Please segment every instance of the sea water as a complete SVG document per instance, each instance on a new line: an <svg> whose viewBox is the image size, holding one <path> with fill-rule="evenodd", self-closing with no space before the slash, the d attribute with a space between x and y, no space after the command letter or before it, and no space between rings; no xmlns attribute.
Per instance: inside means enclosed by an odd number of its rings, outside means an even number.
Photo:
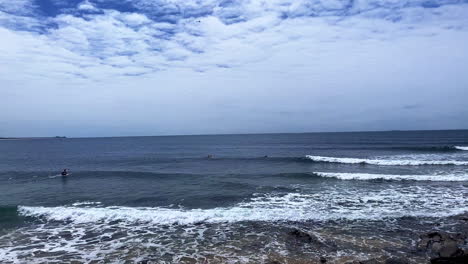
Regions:
<svg viewBox="0 0 468 264"><path fill-rule="evenodd" d="M313 260L325 256L334 262L383 256L405 256L416 264L427 257L413 250L419 234L435 227L449 231L456 228L450 221L450 217L468 212L468 130L441 131L326 133L185 136L0 140L0 263L94 263L130 263L151 261L157 263L250 263ZM299 241L290 232L300 229L316 239L314 243ZM63 178L59 173L66 167L72 174Z"/></svg>

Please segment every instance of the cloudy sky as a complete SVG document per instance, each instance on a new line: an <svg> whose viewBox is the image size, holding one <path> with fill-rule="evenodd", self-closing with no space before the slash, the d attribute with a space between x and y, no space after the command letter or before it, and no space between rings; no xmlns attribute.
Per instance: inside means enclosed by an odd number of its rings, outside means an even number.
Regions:
<svg viewBox="0 0 468 264"><path fill-rule="evenodd" d="M134 0L0 0L0 136L104 136L271 132L340 131L409 129L445 129L468 128L468 0Z"/></svg>

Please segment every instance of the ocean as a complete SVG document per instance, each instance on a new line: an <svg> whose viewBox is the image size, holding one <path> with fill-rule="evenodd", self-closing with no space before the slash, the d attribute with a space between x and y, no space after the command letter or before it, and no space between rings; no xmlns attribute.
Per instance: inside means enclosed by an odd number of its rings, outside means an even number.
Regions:
<svg viewBox="0 0 468 264"><path fill-rule="evenodd" d="M411 263L426 263L429 256L416 248L420 234L434 230L456 232L467 226L460 226L457 216L468 212L468 130L445 131L411 131L281 134L86 138L65 138L0 140L0 263L319 263L326 260L331 263L402 256ZM66 167L71 175L63 178L59 173Z"/></svg>

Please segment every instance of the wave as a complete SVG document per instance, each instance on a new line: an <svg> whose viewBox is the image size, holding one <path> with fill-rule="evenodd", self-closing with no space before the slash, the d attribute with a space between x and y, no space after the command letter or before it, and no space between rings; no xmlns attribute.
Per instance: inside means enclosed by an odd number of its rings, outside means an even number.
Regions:
<svg viewBox="0 0 468 264"><path fill-rule="evenodd" d="M392 150L403 150L412 151L433 152L454 152L462 150L463 149L460 149L456 146L447 145L445 146L401 146L385 147L379 148L381 147L372 148L368 148L371 149Z"/></svg>
<svg viewBox="0 0 468 264"><path fill-rule="evenodd" d="M10 215L16 215L17 209L17 207L15 206L0 206L0 218Z"/></svg>
<svg viewBox="0 0 468 264"><path fill-rule="evenodd" d="M22 223L22 216L18 214L18 207L16 206L0 206L0 233L2 230L2 228L12 228L17 226Z"/></svg>
<svg viewBox="0 0 468 264"><path fill-rule="evenodd" d="M437 152L451 152L463 150L468 150L468 147L467 149L463 149L457 146L417 146L419 147L415 147L401 148L403 149L420 151Z"/></svg>
<svg viewBox="0 0 468 264"><path fill-rule="evenodd" d="M400 180L423 181L454 181L458 182L459 181L468 181L468 175L397 175L379 174L357 173L334 173L316 172L315 174L322 177L330 178L334 178L342 180L397 180L402 181Z"/></svg>
<svg viewBox="0 0 468 264"><path fill-rule="evenodd" d="M410 166L433 165L454 165L463 166L468 165L468 161L443 160L414 160L380 159L373 159L351 158L344 158L332 157L316 156L308 155L305 157L315 162L341 163L346 164L368 164L372 165L393 166Z"/></svg>
<svg viewBox="0 0 468 264"><path fill-rule="evenodd" d="M315 193L294 193L280 194L276 193L258 194L244 202L238 203L230 207L221 207L206 209L179 209L158 207L90 206L68 206L46 207L18 206L19 215L38 218L48 221L63 221L80 224L85 223L107 223L122 222L126 224L134 224L149 223L153 225L167 225L178 224L185 225L201 223L229 223L247 221L278 222L285 221L323 221L344 219L349 220L380 220L389 218L412 217L440 217L460 214L468 211L468 197L464 196L467 190L465 186L434 186L430 187L412 186L403 187L399 187L376 190L364 190L360 188L350 188L346 190L331 187Z"/></svg>
<svg viewBox="0 0 468 264"><path fill-rule="evenodd" d="M468 146L455 146L454 148L458 150L468 151Z"/></svg>

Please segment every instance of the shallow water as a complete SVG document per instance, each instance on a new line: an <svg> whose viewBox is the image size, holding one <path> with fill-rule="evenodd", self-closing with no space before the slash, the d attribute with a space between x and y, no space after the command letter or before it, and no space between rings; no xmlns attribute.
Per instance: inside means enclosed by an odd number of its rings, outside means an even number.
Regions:
<svg viewBox="0 0 468 264"><path fill-rule="evenodd" d="M286 262L317 261L322 255L339 264L347 260L384 256L409 256L414 263L419 263L427 257L413 250L419 233L434 229L451 230L461 227L451 217L468 211L468 131L429 131L394 132L288 134L64 139L49 139L0 141L0 258L4 263L79 262L103 261L107 263L152 260L158 263L195 262L224 263L245 263L275 261ZM314 241L298 241L290 232L297 228L313 236ZM58 175L63 168L69 168L72 174L66 178Z"/></svg>

